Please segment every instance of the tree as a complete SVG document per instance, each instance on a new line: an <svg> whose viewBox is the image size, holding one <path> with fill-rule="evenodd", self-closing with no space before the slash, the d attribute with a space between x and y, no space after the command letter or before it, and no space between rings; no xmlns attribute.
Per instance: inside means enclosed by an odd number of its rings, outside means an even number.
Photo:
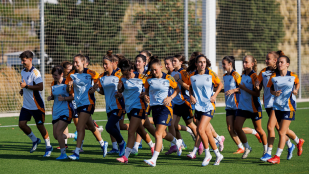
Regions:
<svg viewBox="0 0 309 174"><path fill-rule="evenodd" d="M148 50L161 58L179 53L184 53L184 11L183 0L161 0L163 1L154 2L151 7L146 11L140 12L136 14L134 18L135 23L141 23L141 28L138 32L138 34L136 37L140 44L142 44L144 50ZM202 31L201 29L200 20L198 25L194 25L195 21L194 10L189 8L188 20L189 34L189 48L190 52L196 51L200 51L201 47L201 35Z"/></svg>
<svg viewBox="0 0 309 174"><path fill-rule="evenodd" d="M115 52L118 52L118 48L122 41L119 36L121 28L120 23L122 22L127 6L127 0L109 0L90 2L87 0L82 1L81 5L76 5L76 0L60 0L58 5L50 4L45 4L45 37L46 53L53 58L53 62L57 64L65 60L71 60L74 55L81 53L89 56L92 62L101 62L101 61L107 50L111 49Z"/></svg>
<svg viewBox="0 0 309 174"><path fill-rule="evenodd" d="M220 13L217 19L217 43L218 46L217 55L230 55L234 53L232 51L241 50L243 55L246 53L254 56L255 58L264 60L266 53L270 51L276 51L278 48L278 43L280 43L284 35L283 26L283 18L280 14L279 7L281 5L274 0L220 0L219 3Z"/></svg>

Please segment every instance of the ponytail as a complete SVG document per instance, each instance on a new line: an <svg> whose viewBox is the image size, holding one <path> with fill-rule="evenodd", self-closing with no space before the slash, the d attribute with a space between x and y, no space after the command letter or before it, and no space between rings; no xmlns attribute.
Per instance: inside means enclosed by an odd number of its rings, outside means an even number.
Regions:
<svg viewBox="0 0 309 174"><path fill-rule="evenodd" d="M130 60L126 59L121 59L118 64L118 66L121 70L122 71L127 71L134 70L134 65Z"/></svg>

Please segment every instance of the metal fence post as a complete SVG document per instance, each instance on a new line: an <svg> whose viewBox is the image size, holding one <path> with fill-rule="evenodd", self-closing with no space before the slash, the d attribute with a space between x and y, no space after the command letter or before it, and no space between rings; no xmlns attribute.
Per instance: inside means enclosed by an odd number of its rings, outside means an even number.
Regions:
<svg viewBox="0 0 309 174"><path fill-rule="evenodd" d="M40 69L43 82L43 90L41 94L42 94L42 98L44 103L45 103L45 58L44 41L44 0L41 0L40 3L40 59L41 67Z"/></svg>
<svg viewBox="0 0 309 174"><path fill-rule="evenodd" d="M184 0L184 40L185 54L186 60L190 59L188 57L188 0Z"/></svg>
<svg viewBox="0 0 309 174"><path fill-rule="evenodd" d="M299 91L299 99L301 99L302 89L301 91L302 87L301 88L302 84L301 81L302 83L301 68L301 0L297 0L297 32L298 38L297 43L298 41L297 45L298 49L298 73L300 86Z"/></svg>

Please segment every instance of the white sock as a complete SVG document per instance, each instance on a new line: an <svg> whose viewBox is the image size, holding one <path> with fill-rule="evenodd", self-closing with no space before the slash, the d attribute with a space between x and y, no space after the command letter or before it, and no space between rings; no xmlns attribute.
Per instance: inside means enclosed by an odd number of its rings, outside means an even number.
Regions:
<svg viewBox="0 0 309 174"><path fill-rule="evenodd" d="M125 152L125 157L128 158L132 150L131 148L126 147Z"/></svg>
<svg viewBox="0 0 309 174"><path fill-rule="evenodd" d="M287 147L290 148L292 147L292 144L289 138L286 142Z"/></svg>
<svg viewBox="0 0 309 174"><path fill-rule="evenodd" d="M153 148L153 144L152 140L148 143L147 143L151 149L152 146Z"/></svg>
<svg viewBox="0 0 309 174"><path fill-rule="evenodd" d="M188 127L186 127L186 131L191 134L192 133L193 133L191 129Z"/></svg>
<svg viewBox="0 0 309 174"><path fill-rule="evenodd" d="M276 156L280 157L282 153L283 149L278 148L276 154Z"/></svg>
<svg viewBox="0 0 309 174"><path fill-rule="evenodd" d="M267 152L267 154L271 155L272 151L272 147L268 147Z"/></svg>
<svg viewBox="0 0 309 174"><path fill-rule="evenodd" d="M239 148L244 149L244 147L242 143L241 143L237 145L238 147Z"/></svg>
<svg viewBox="0 0 309 174"><path fill-rule="evenodd" d="M194 147L193 151L191 152L194 154L196 154L198 150L198 147Z"/></svg>
<svg viewBox="0 0 309 174"><path fill-rule="evenodd" d="M297 145L299 143L299 139L296 135L296 139L295 137L294 141Z"/></svg>
<svg viewBox="0 0 309 174"><path fill-rule="evenodd" d="M105 146L104 145L104 143L103 139L100 141L99 142L101 147Z"/></svg>
<svg viewBox="0 0 309 174"><path fill-rule="evenodd" d="M74 138L75 136L75 134L73 133L69 133L69 137L67 138Z"/></svg>
<svg viewBox="0 0 309 174"><path fill-rule="evenodd" d="M216 144L219 142L215 137L214 139Z"/></svg>
<svg viewBox="0 0 309 174"><path fill-rule="evenodd" d="M100 133L102 133L104 129L102 127L98 127L100 128L97 128Z"/></svg>
<svg viewBox="0 0 309 174"><path fill-rule="evenodd" d="M46 139L45 140L46 147L50 147L51 145L50 146L50 141L49 137Z"/></svg>
<svg viewBox="0 0 309 174"><path fill-rule="evenodd" d="M252 133L253 135L257 134L257 131L254 129L252 129Z"/></svg>
<svg viewBox="0 0 309 174"><path fill-rule="evenodd" d="M37 140L37 138L33 133L32 131L29 135L26 135L33 141L31 142L36 142Z"/></svg>
<svg viewBox="0 0 309 174"><path fill-rule="evenodd" d="M125 143L123 139L121 143L119 143L119 145L123 145Z"/></svg>
<svg viewBox="0 0 309 174"><path fill-rule="evenodd" d="M67 145L67 139L65 139L65 145Z"/></svg>
<svg viewBox="0 0 309 174"><path fill-rule="evenodd" d="M81 146L81 149L83 149L83 145L84 141L83 139Z"/></svg>
<svg viewBox="0 0 309 174"><path fill-rule="evenodd" d="M138 148L140 143L139 142L135 142L133 149L136 151L138 151Z"/></svg>
<svg viewBox="0 0 309 174"><path fill-rule="evenodd" d="M217 157L220 156L220 151L219 153L218 147L215 151L214 149L214 152Z"/></svg>
<svg viewBox="0 0 309 174"><path fill-rule="evenodd" d="M216 140L220 142L222 141L220 136L217 134L217 137L215 137Z"/></svg>
<svg viewBox="0 0 309 174"><path fill-rule="evenodd" d="M205 149L205 157L210 157L211 156L209 148Z"/></svg>
<svg viewBox="0 0 309 174"><path fill-rule="evenodd" d="M268 150L268 145L266 144L267 145L263 145L264 149L264 152Z"/></svg>
<svg viewBox="0 0 309 174"><path fill-rule="evenodd" d="M66 153L66 149L64 148L59 149L61 150L61 154L65 154Z"/></svg>
<svg viewBox="0 0 309 174"><path fill-rule="evenodd" d="M118 150L118 146L117 142L112 142L113 149L114 149Z"/></svg>
<svg viewBox="0 0 309 174"><path fill-rule="evenodd" d="M243 144L245 148L250 148L249 144L248 143L248 142L244 143Z"/></svg>
<svg viewBox="0 0 309 174"><path fill-rule="evenodd" d="M76 147L75 152L78 156L79 154L79 152L81 148Z"/></svg>
<svg viewBox="0 0 309 174"><path fill-rule="evenodd" d="M159 155L159 152L155 151L154 152L154 153L151 159L152 161L156 162L157 159Z"/></svg>
<svg viewBox="0 0 309 174"><path fill-rule="evenodd" d="M182 139L181 138L182 142L182 145L185 146L184 140Z"/></svg>
<svg viewBox="0 0 309 174"><path fill-rule="evenodd" d="M175 136L171 142L176 145L177 139L176 140Z"/></svg>

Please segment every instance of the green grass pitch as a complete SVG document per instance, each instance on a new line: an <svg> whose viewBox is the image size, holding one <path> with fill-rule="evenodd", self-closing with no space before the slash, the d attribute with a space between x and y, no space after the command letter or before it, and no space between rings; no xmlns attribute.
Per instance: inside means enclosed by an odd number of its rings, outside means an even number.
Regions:
<svg viewBox="0 0 309 174"><path fill-rule="evenodd" d="M104 159L99 144L90 132L86 131L84 147L85 152L80 154L80 161L74 161L69 160L61 161L57 161L54 159L60 155L60 150L54 149L59 145L52 135L52 124L46 124L54 150L50 158L42 158L45 151L45 146L44 141L39 145L37 150L31 154L29 152L33 142L16 126L8 126L18 124L18 117L0 118L0 173L55 173L59 174L66 173L147 173L237 173L309 173L309 158L308 154L309 148L309 122L308 124L309 103L297 103L296 120L292 122L290 127L298 136L306 141L303 147L304 150L302 156L297 156L297 148L295 149L292 160L286 160L287 150L286 146L281 157L281 163L277 165L262 162L258 159L262 156L263 151L263 147L253 135L247 135L249 143L253 150L247 159L241 159L241 154L236 155L232 153L237 150L237 147L230 137L226 127L225 112L223 107L218 107L212 123L217 133L226 137L224 150L223 151L224 158L219 166L213 166L215 159L215 154L211 152L213 157L209 166L200 167L205 155L204 153L193 160L191 160L185 156L193 149L194 143L190 135L186 132L181 132L183 138L189 149L183 151L183 153L179 158L175 153L169 156L163 155L170 147L170 142L164 141L164 152L160 153L156 167L150 167L143 162L144 159L151 159L150 147L143 141L143 149L139 149L139 156L130 156L128 164L122 164L116 161L117 155L107 155ZM93 115L98 124L105 126L107 117L105 113L101 112ZM70 155L76 144L71 138L68 141L69 148L66 154ZM111 142L108 133L104 130L102 134L103 139L110 144L108 150L111 150ZM263 113L263 129L267 133L267 125L268 117L265 111ZM273 155L276 153L278 141L278 135L276 132L276 138L273 150ZM35 126L30 126L36 136L42 139L38 131ZM75 127L73 123L68 127L71 133L75 133ZM253 127L251 120L247 120L244 126ZM51 123L52 118L49 114L46 118L46 123ZM123 138L127 141L127 131L122 131ZM34 124L33 118L28 124ZM185 124L182 120L180 124Z"/></svg>

